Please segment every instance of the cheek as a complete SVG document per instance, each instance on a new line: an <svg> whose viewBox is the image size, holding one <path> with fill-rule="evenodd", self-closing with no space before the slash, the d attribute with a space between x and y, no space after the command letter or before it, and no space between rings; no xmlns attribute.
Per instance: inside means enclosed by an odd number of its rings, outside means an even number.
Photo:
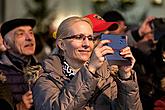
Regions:
<svg viewBox="0 0 165 110"><path fill-rule="evenodd" d="M16 43L15 45L15 49L19 51L23 50L23 44L21 44L21 41L20 43Z"/></svg>
<svg viewBox="0 0 165 110"><path fill-rule="evenodd" d="M80 56L79 55L78 49L79 49L83 46L79 44L81 43L69 42L67 42L65 47L64 52L67 56L72 57Z"/></svg>
<svg viewBox="0 0 165 110"><path fill-rule="evenodd" d="M80 45L76 44L69 44L68 46L67 44L66 52L67 50L68 54L73 54L77 49L81 47Z"/></svg>
<svg viewBox="0 0 165 110"><path fill-rule="evenodd" d="M15 47L13 46L15 50L19 51L19 52L23 51L24 47L24 41L21 39L17 39L17 41L16 39L14 43Z"/></svg>
<svg viewBox="0 0 165 110"><path fill-rule="evenodd" d="M165 52L162 53L162 54L165 59Z"/></svg>
<svg viewBox="0 0 165 110"><path fill-rule="evenodd" d="M36 42L35 37L33 35L32 41L35 42Z"/></svg>

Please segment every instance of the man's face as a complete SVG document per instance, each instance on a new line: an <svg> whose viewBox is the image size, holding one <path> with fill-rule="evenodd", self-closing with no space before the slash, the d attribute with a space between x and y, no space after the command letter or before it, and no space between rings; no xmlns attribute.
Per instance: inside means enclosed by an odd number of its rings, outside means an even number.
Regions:
<svg viewBox="0 0 165 110"><path fill-rule="evenodd" d="M106 34L124 34L126 30L127 27L124 21L120 21L116 23L118 23L118 28L114 30L107 30L103 33Z"/></svg>
<svg viewBox="0 0 165 110"><path fill-rule="evenodd" d="M13 53L24 55L32 55L34 54L36 45L35 40L34 34L32 30L32 27L28 26L22 26L18 27L14 29L8 33L8 37L12 38L11 39L11 41L7 43L8 46Z"/></svg>

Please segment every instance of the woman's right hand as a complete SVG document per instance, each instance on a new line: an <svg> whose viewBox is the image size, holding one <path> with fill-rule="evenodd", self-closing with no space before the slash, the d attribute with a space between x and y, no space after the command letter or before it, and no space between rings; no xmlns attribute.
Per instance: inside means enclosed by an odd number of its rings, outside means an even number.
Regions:
<svg viewBox="0 0 165 110"><path fill-rule="evenodd" d="M89 62L88 68L90 72L95 73L96 70L101 67L101 66L105 60L105 56L106 54L110 54L114 53L114 50L110 47L105 44L112 42L109 40L103 40L101 41L100 41L94 49L90 59Z"/></svg>

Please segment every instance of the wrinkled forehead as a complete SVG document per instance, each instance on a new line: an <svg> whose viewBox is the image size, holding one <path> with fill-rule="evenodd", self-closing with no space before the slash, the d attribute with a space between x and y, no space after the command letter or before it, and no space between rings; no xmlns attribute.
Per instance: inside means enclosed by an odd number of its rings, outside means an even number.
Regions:
<svg viewBox="0 0 165 110"><path fill-rule="evenodd" d="M20 26L13 29L13 31L20 31L18 30L27 31L32 30L32 27L27 25L28 26Z"/></svg>
<svg viewBox="0 0 165 110"><path fill-rule="evenodd" d="M17 27L12 30L7 33L9 33L13 34L17 32L28 32L26 31L30 32L28 31L33 31L32 27L27 25L28 26L21 26Z"/></svg>
<svg viewBox="0 0 165 110"><path fill-rule="evenodd" d="M11 37L14 36L19 33L21 32L25 33L26 32L33 32L33 28L32 27L27 25L28 26L20 26L15 28L8 32L5 36L7 37L8 36L9 38L13 38ZM4 36L4 38L5 38L5 37Z"/></svg>

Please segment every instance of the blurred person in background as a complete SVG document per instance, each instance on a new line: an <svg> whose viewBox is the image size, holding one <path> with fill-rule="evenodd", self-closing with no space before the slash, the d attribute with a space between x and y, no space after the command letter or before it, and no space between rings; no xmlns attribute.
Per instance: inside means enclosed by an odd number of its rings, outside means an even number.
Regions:
<svg viewBox="0 0 165 110"><path fill-rule="evenodd" d="M159 97L159 98L155 100L154 105L154 109L152 110L164 110L165 108L165 76L163 77L162 78L160 82L161 95L158 95L162 97Z"/></svg>
<svg viewBox="0 0 165 110"><path fill-rule="evenodd" d="M151 62L153 66L152 65L151 71L153 71L152 84L154 85L153 92L153 96L154 110L164 110L165 108L165 35L164 35L160 37L156 45L156 48L149 57Z"/></svg>
<svg viewBox="0 0 165 110"><path fill-rule="evenodd" d="M156 90L157 82L156 84L154 80L158 79L155 76L156 73L155 73L154 69L156 65L153 61L153 57L152 55L153 53L156 49L157 40L155 40L153 28L152 30L151 26L151 22L156 18L153 16L148 16L142 23L137 29L131 30L130 35L132 35L136 42L136 46L132 47L133 56L134 54L136 61L134 68L134 70L141 74L138 74L138 79L140 91L141 101L142 99L143 108L147 110L152 110L154 105L155 96Z"/></svg>
<svg viewBox="0 0 165 110"><path fill-rule="evenodd" d="M115 10L110 10L112 11L107 11L107 12L102 15L104 16L102 16L105 21L108 22L117 22L118 26L118 28L112 31L111 34L125 34L125 33L127 29L126 21L125 20L121 13Z"/></svg>
<svg viewBox="0 0 165 110"><path fill-rule="evenodd" d="M154 95L158 94L157 95L159 94L158 89L160 86L160 80L158 77L160 74L158 75L157 72L161 70L160 67L163 67L159 65L163 63L158 62L163 60L159 59L162 58L161 54L157 52L156 52L159 47L156 47L157 43L159 39L155 39L158 35L156 34L160 34L159 32L155 34L155 31L152 26L152 22L157 18L153 16L148 16L142 23L138 28L132 29L127 30L126 34L128 35L128 41L132 41L127 43L131 46L131 48L132 52L135 57L136 61L134 68L137 73L140 90L140 94L143 106L143 109L150 110L151 110L153 109L155 98L158 97ZM109 11L103 15L103 18L107 21L115 21L124 22L124 20L120 13L116 11ZM115 18L111 17L114 16L119 19L114 20ZM157 58L155 54L154 56L152 55L156 53L157 53ZM157 74L158 76L155 76ZM160 42L162 39L159 41Z"/></svg>
<svg viewBox="0 0 165 110"><path fill-rule="evenodd" d="M139 27L136 28L138 29L131 30L131 33L133 37L137 43L135 47L136 48L140 50L140 51L146 55L147 55L151 54L153 50L154 50L156 45L155 45L157 41L156 39L155 41L153 30L151 26L151 22L156 18L153 16L150 16L146 17L146 18Z"/></svg>
<svg viewBox="0 0 165 110"><path fill-rule="evenodd" d="M0 34L0 53L4 52L6 49L3 43L3 39L1 35L1 32Z"/></svg>
<svg viewBox="0 0 165 110"><path fill-rule="evenodd" d="M36 42L36 47L35 56L37 57L38 61L41 61L45 58L51 53L55 46L55 42L56 38L55 34L56 32L56 26L55 28L53 21L54 23L54 18L53 18L51 19L50 20L49 26L48 24L46 27L47 31L45 32L38 32L35 34Z"/></svg>
<svg viewBox="0 0 165 110"><path fill-rule="evenodd" d="M34 104L37 110L76 110L80 109L93 110L129 110L127 109L136 110L142 110L141 102L139 96L138 86L136 78L136 73L132 68L135 62L129 47L124 48L120 54L124 57L130 59L132 65L126 66L121 66L117 75L116 76L112 75L108 67L108 63L104 56L108 53L112 53L114 52L112 48L103 44L111 42L109 40L105 40L95 43L95 37L93 34L93 26L89 19L82 17L73 16L64 20L60 25L57 31L57 36L56 47L52 55L43 61L43 67L45 71L37 81L33 89L34 97ZM101 25L102 29L105 25L110 26L112 24L104 22L101 18L96 20L100 23L106 23Z"/></svg>
<svg viewBox="0 0 165 110"><path fill-rule="evenodd" d="M3 39L1 33L0 34L0 53L5 51L6 49L3 43ZM1 26L3 24L0 24L0 28Z"/></svg>
<svg viewBox="0 0 165 110"><path fill-rule="evenodd" d="M6 84L11 95L12 102L12 106L13 106L15 110L26 110L33 109L32 107L33 103L31 87L33 82L35 81L39 73L39 67L37 60L34 55L36 45L33 30L34 25L35 27L36 22L34 19L16 18L18 19L14 19L4 22L2 25L0 30L3 40L6 51L1 54L0 61L0 66L1 76L6 79L3 81L4 85Z"/></svg>
<svg viewBox="0 0 165 110"><path fill-rule="evenodd" d="M103 14L103 19L108 22L117 22L119 26L117 27L119 28L112 32L111 33L112 35L114 31L114 34L127 34L128 36L128 45L131 45L129 46L137 48L145 54L150 54L153 48L152 47L155 42L154 40L153 31L150 24L152 23L150 22L156 18L153 16L148 16L143 22L140 26L134 29L129 29L127 26L126 21L123 16L119 11L115 10L111 10L106 12Z"/></svg>

